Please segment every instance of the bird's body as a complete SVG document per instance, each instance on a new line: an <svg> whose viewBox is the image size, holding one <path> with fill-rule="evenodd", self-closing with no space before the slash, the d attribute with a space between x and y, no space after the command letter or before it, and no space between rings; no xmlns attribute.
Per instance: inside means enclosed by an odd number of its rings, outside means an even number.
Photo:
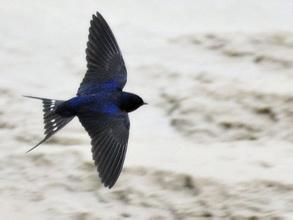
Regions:
<svg viewBox="0 0 293 220"><path fill-rule="evenodd" d="M113 115L113 116L130 112L134 110L132 106L132 102L131 100L136 98L135 94L128 93L120 91L101 91L97 94L91 95L77 96L66 101L61 104L57 108L55 112L62 116L66 117L79 116L83 116L87 114L102 114ZM139 98L137 98L139 103Z"/></svg>
<svg viewBox="0 0 293 220"><path fill-rule="evenodd" d="M92 151L94 160L101 178L104 185L110 188L115 184L121 172L127 148L130 124L128 116L128 113L135 110L145 103L139 96L132 93L124 92L122 90L127 80L127 71L119 47L111 30L102 16L98 12L93 17L90 28L86 52L87 66L87 71L84 78L81 83L76 96L66 101L28 96L26 97L41 99L43 103L44 118L45 138L35 146L28 151L30 151L37 147L48 139L67 124L76 116L77 116L91 138Z"/></svg>
<svg viewBox="0 0 293 220"><path fill-rule="evenodd" d="M61 115L67 116L68 113L70 114L68 116L75 116L87 114L114 114L114 115L120 112L119 105L121 95L120 93L122 92L100 92L99 94L93 95L77 96L73 98L68 100L58 107L56 111Z"/></svg>

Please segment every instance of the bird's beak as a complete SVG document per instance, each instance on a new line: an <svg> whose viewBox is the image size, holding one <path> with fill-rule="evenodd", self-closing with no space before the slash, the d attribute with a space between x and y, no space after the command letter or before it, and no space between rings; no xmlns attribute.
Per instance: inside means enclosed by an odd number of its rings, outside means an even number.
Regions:
<svg viewBox="0 0 293 220"><path fill-rule="evenodd" d="M144 102L143 105L147 105L149 104Z"/></svg>

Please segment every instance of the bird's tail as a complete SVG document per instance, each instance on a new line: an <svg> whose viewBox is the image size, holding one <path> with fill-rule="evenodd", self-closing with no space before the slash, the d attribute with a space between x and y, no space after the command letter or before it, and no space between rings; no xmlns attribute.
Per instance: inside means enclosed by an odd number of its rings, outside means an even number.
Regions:
<svg viewBox="0 0 293 220"><path fill-rule="evenodd" d="M65 101L50 99L37 97L31 96L24 96L24 97L42 100L43 106L43 117L44 125L45 133L44 131L45 137L40 142L30 149L27 152L31 151L47 140L54 134L61 129L74 118L74 116L70 117L63 117L56 113L55 111L59 105L63 103Z"/></svg>

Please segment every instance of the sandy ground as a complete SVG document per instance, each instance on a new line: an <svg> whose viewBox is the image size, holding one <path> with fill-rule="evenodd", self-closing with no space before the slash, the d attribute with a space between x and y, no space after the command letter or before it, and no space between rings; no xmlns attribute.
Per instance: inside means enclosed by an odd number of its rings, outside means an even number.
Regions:
<svg viewBox="0 0 293 220"><path fill-rule="evenodd" d="M61 220L128 219L173 220L229 219L234 220L293 219L293 107L293 18L291 1L256 1L252 0L196 1L154 1L78 1L70 0L41 2L32 0L20 1L10 1L0 0L0 63L1 67L0 88L0 219ZM110 190L104 188L100 183L91 160L89 137L76 119L47 143L29 154L24 153L42 138L42 110L39 102L22 98L24 94L51 98L66 99L74 95L85 71L85 48L90 17L96 10L100 11L109 22L118 40L126 61L129 77L126 89L142 96L150 105L131 114L131 133L125 167L115 187Z"/></svg>

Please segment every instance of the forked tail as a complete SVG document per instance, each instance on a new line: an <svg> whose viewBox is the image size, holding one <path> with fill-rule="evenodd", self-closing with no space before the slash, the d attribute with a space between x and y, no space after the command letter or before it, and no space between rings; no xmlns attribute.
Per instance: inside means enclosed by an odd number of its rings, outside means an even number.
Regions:
<svg viewBox="0 0 293 220"><path fill-rule="evenodd" d="M31 151L47 140L58 131L61 129L75 117L63 117L57 114L55 111L59 105L63 103L65 101L50 99L37 97L31 96L24 96L24 97L42 100L43 106L43 117L44 125L45 133L44 131L45 137L40 142L33 147L27 151L27 153Z"/></svg>

